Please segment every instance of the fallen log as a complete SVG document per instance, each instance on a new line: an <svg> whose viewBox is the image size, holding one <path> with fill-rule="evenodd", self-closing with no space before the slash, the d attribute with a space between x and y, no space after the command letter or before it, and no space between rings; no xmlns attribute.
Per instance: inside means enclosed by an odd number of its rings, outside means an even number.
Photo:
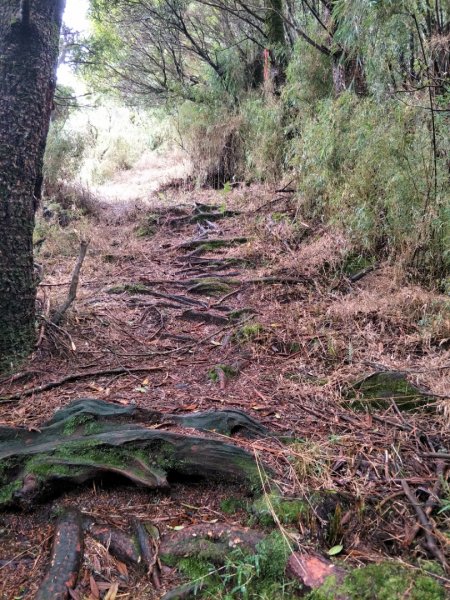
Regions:
<svg viewBox="0 0 450 600"><path fill-rule="evenodd" d="M74 508L67 508L59 518L56 526L52 550L50 567L35 597L35 600L65 600L69 595L69 588L73 588L76 582L83 554L83 530L81 524L81 516L79 511Z"/></svg>
<svg viewBox="0 0 450 600"><path fill-rule="evenodd" d="M70 485L78 485L90 480L107 476L119 476L139 485L152 489L168 489L170 480L182 477L195 483L198 479L236 483L254 487L260 480L254 457L247 451L222 441L172 433L161 429L149 429L142 425L142 420L153 425L173 424L205 431L215 431L227 435L240 430L250 436L266 435L268 430L240 411L229 411L194 413L183 415L167 415L130 406L123 407L93 399L81 399L56 413L41 429L30 431L26 428L0 428L0 508L18 507L29 508L36 501Z"/></svg>

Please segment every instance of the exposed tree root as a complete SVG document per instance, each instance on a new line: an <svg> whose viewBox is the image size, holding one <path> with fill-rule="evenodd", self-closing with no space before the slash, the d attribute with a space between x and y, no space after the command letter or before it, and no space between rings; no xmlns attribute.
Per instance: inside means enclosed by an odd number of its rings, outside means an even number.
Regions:
<svg viewBox="0 0 450 600"><path fill-rule="evenodd" d="M230 247L241 244L247 243L248 239L244 237L238 237L234 238L213 238L197 240L191 240L183 243L178 246L179 249L184 249L188 250L201 249L205 252L209 250L226 247Z"/></svg>
<svg viewBox="0 0 450 600"><path fill-rule="evenodd" d="M69 588L73 588L76 582L83 554L83 531L81 523L81 516L78 510L74 508L68 508L63 513L58 520L55 530L53 546L51 554L51 558L50 567L35 597L35 600L64 600L69 597Z"/></svg>
<svg viewBox="0 0 450 600"><path fill-rule="evenodd" d="M14 402L26 397L38 394L48 390L56 388L68 383L83 379L95 378L96 377L108 375L116 375L132 373L157 371L161 371L164 367L154 366L143 366L141 367L121 367L74 373L52 382L24 390L20 393L0 398L0 403L5 403Z"/></svg>
<svg viewBox="0 0 450 600"><path fill-rule="evenodd" d="M139 485L154 489L169 488L169 478L180 476L195 481L199 479L233 482L249 486L258 486L260 479L254 457L245 450L219 440L177 434L159 429L148 429L134 422L144 420L154 425L173 424L204 431L214 431L226 435L238 431L252 437L268 434L264 427L240 411L223 411L164 416L160 413L138 409L132 406L124 407L92 399L82 399L57 412L54 417L39 430L33 431L23 428L0 428L0 457L4 466L0 474L0 507L20 506L28 509L38 500L68 484L75 485L106 475L123 477Z"/></svg>

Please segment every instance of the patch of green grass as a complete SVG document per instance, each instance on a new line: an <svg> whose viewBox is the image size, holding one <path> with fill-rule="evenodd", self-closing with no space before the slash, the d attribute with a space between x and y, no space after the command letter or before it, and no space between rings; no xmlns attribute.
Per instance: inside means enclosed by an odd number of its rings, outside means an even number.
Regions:
<svg viewBox="0 0 450 600"><path fill-rule="evenodd" d="M234 339L238 342L242 343L254 341L257 338L263 333L264 329L263 325L259 323L248 323L239 328L234 335Z"/></svg>

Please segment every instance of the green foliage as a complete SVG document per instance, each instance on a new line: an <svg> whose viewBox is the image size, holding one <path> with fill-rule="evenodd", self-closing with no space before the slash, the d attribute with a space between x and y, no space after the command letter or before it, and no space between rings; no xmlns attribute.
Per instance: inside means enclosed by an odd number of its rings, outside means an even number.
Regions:
<svg viewBox="0 0 450 600"><path fill-rule="evenodd" d="M318 112L315 118L307 118L301 123L302 136L295 144L295 157L292 162L299 175L300 190L305 196L307 203L304 207L311 215L339 225L344 229L360 252L375 255L381 251L392 256L398 256L407 253L416 260L418 270L426 270L429 278L442 278L450 267L450 211L444 197L446 182L445 160L438 160L438 197L434 197L431 180L429 124L423 112L391 101L380 104L371 99L358 100L353 94L344 94L337 100L325 100L318 103Z"/></svg>
<svg viewBox="0 0 450 600"><path fill-rule="evenodd" d="M252 93L241 103L240 112L242 119L240 130L243 141L247 180L266 181L276 181L281 177L283 170L286 153L283 117L283 105L277 98L269 97L260 94Z"/></svg>
<svg viewBox="0 0 450 600"><path fill-rule="evenodd" d="M285 570L290 551L289 545L281 533L275 531L258 544L255 554L245 552L240 548L234 549L224 557L224 564L221 568L193 557L182 559L177 566L183 574L198 585L197 597L207 599L214 598L218 600L249 600L257 598L264 600L280 599L289 600L296 597L295 592L299 586L294 582L288 582L285 578Z"/></svg>

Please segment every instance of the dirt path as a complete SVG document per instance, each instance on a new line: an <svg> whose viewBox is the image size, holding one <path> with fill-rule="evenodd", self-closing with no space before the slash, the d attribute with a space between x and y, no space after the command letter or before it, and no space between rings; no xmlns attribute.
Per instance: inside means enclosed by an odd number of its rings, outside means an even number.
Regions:
<svg viewBox="0 0 450 600"><path fill-rule="evenodd" d="M445 409L449 383L450 350L442 323L427 331L420 329L419 320L435 318L444 299L416 287L397 284L393 268L383 265L353 284L341 269L349 247L338 234L292 223L296 208L287 197L256 188L227 194L191 192L177 198L177 209L170 198L147 214L131 214L127 223L102 221L88 225L92 241L77 302L61 330L50 327L21 379L2 380L1 398L85 370L121 367L162 367L159 372L129 373L80 380L0 406L1 423L37 427L62 406L79 397L92 397L171 413L223 408L241 408L275 431L297 440L288 448L275 439L243 443L275 470L274 480L286 496L302 497L318 490L331 490L345 500L335 543L342 540L348 560L365 561L381 556L405 556L402 538L416 520L414 509L405 501L397 511L395 501L402 495L400 479L406 479L413 488L430 489L437 481L437 459L431 455L449 443L443 412L399 413L395 401L368 413L357 411L344 400L346 387L362 376L380 369L407 370L410 381L433 391L441 411ZM241 507L232 516L223 512L223 502L244 492L219 486L174 484L170 493L150 492L125 485L98 482L80 490L61 490L63 495L28 515L1 514L0 599L32 598L46 566L51 535L50 508L75 503L84 511L125 529L134 515L154 522L164 531L201 522L225 521L231 525L245 525L249 515ZM122 598L157 598L179 580L175 569L164 569L162 592L155 592L150 582L125 571L100 544L89 541L78 589L86 594L94 577L103 593L117 580ZM44 308L48 297L62 299L74 260L50 244L42 249L47 275L38 297ZM296 528L307 546L325 551L334 541L319 539L298 522ZM380 509L390 496L394 500L390 512ZM445 514L438 521L437 528L445 527Z"/></svg>

